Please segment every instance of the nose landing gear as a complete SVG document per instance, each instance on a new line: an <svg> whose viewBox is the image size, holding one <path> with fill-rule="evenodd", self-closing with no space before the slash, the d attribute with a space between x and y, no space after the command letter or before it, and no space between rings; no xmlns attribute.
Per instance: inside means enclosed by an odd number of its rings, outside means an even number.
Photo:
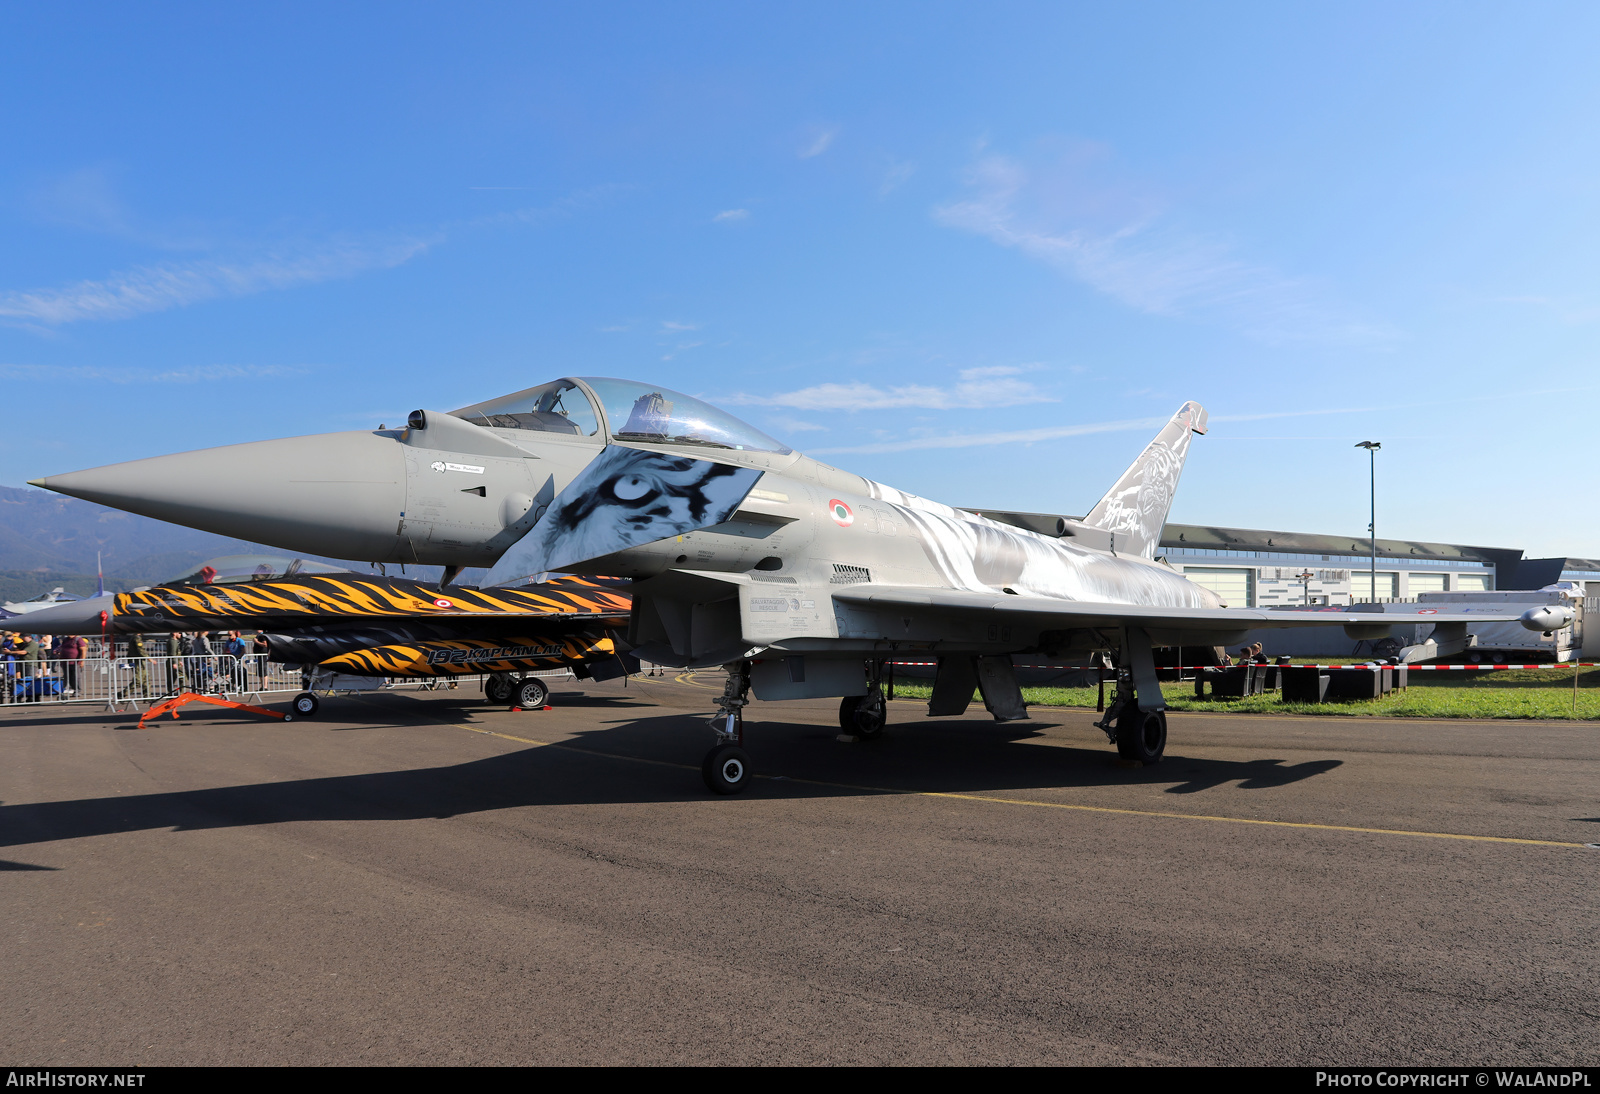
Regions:
<svg viewBox="0 0 1600 1094"><path fill-rule="evenodd" d="M742 709L747 705L750 682L750 661L741 661L727 665L728 677L723 694L718 699L719 713L712 718L711 727L717 738L716 743L706 755L702 764L702 774L707 788L718 795L732 795L742 792L749 784L751 777L749 758L742 748L743 734Z"/></svg>

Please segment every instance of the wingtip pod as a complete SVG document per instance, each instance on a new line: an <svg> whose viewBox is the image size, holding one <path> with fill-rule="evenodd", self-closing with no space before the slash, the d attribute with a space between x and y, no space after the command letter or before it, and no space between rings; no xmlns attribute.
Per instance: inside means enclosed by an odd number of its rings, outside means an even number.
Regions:
<svg viewBox="0 0 1600 1094"><path fill-rule="evenodd" d="M1085 519L1083 523L1112 532L1114 549L1119 553L1152 558L1158 547L1193 434L1205 434L1207 427L1207 412L1198 402L1187 401L1177 412Z"/></svg>

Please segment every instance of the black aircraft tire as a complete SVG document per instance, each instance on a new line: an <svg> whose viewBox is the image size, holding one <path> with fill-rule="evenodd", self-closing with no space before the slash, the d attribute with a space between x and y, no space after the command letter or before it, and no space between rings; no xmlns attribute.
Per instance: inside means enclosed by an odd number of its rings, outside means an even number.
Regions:
<svg viewBox="0 0 1600 1094"><path fill-rule="evenodd" d="M751 770L748 755L738 745L722 744L714 747L706 754L702 764L703 778L708 789L719 795L733 795L741 792L750 784Z"/></svg>
<svg viewBox="0 0 1600 1094"><path fill-rule="evenodd" d="M881 694L870 693L865 696L846 696L841 700L840 713L840 725L844 733L866 739L872 739L881 736L887 721L886 703Z"/></svg>
<svg viewBox="0 0 1600 1094"><path fill-rule="evenodd" d="M312 692L306 691L296 696L292 702L293 712L303 718L315 718L320 705L318 698Z"/></svg>
<svg viewBox="0 0 1600 1094"><path fill-rule="evenodd" d="M548 687L541 681L534 678L524 680L513 689L514 700L515 704L525 710L536 710L541 709L545 706L549 696Z"/></svg>
<svg viewBox="0 0 1600 1094"><path fill-rule="evenodd" d="M513 688L512 683L503 677L491 675L485 682L484 686L485 696L488 701L497 704L507 703L511 700Z"/></svg>
<svg viewBox="0 0 1600 1094"><path fill-rule="evenodd" d="M1144 711L1133 709L1122 714L1117 721L1117 747L1122 759L1149 764L1158 763L1163 757L1167 736L1166 718L1164 711Z"/></svg>

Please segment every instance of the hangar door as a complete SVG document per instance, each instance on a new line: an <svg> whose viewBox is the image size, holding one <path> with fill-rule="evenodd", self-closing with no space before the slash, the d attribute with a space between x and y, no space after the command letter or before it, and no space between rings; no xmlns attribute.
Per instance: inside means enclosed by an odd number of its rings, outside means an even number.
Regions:
<svg viewBox="0 0 1600 1094"><path fill-rule="evenodd" d="M1237 608L1254 607L1254 569L1199 567L1185 567L1184 572L1186 578L1218 594L1227 606Z"/></svg>
<svg viewBox="0 0 1600 1094"><path fill-rule="evenodd" d="M1370 571L1351 571L1351 595L1354 602L1369 601L1374 600L1373 577ZM1394 572L1377 571L1376 598L1394 598L1398 596L1397 589L1398 574Z"/></svg>

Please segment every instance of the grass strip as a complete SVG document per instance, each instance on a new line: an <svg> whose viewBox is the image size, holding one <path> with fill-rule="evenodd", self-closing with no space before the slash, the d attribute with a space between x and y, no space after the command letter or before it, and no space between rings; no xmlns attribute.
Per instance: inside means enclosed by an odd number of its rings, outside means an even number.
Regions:
<svg viewBox="0 0 1600 1094"><path fill-rule="evenodd" d="M1410 674L1410 687L1373 700L1334 700L1320 704L1283 702L1277 692L1241 698L1196 698L1192 681L1163 683L1163 693L1169 710L1238 713L1285 713L1334 716L1558 720L1600 720L1600 669L1582 670L1578 683L1577 710L1574 716L1572 670L1517 670L1477 674L1462 672L1418 672ZM1094 708L1098 689L1091 687L1023 687L1023 699L1032 706ZM896 698L925 700L931 696L931 684L895 681ZM1108 700L1113 687L1108 680L1106 691Z"/></svg>

